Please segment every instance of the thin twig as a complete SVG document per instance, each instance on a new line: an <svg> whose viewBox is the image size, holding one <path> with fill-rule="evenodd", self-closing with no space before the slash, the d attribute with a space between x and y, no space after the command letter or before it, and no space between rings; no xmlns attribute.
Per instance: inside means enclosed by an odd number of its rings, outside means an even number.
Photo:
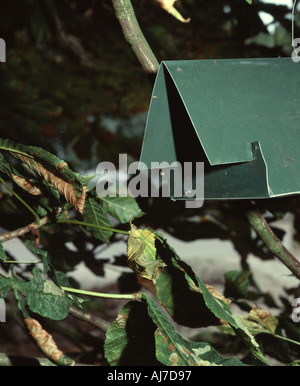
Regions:
<svg viewBox="0 0 300 386"><path fill-rule="evenodd" d="M14 238L23 236L24 235L27 233L31 232L38 229L44 225L48 222L48 216L43 217L45 218L40 219L40 223L38 224L34 222L24 227L19 228L10 232L5 233L0 235L0 240L1 242L5 242Z"/></svg>
<svg viewBox="0 0 300 386"><path fill-rule="evenodd" d="M82 44L81 45L80 39L75 36L68 33L65 28L56 11L55 6L52 0L46 0L45 3L53 19L58 36L59 42L65 47L66 47L78 57L80 58L81 65L88 67L93 67L94 61L92 54L90 52L86 51Z"/></svg>
<svg viewBox="0 0 300 386"><path fill-rule="evenodd" d="M40 219L40 224L32 223L28 225L6 233L0 235L0 241L3 242L10 240L17 237L20 237L28 233L38 229L47 223L49 219L48 216L43 217L45 218ZM115 233L118 233L128 235L128 231L125 231L117 229L102 226L94 224L86 223L81 221L69 219L61 219L57 218L57 223L64 223L92 227L111 231Z"/></svg>
<svg viewBox="0 0 300 386"><path fill-rule="evenodd" d="M134 52L141 64L145 72L149 74L155 74L158 72L159 64L156 58L143 34L137 20L130 0L112 0L113 6L114 7L116 16L118 19L122 28L124 36L126 40L131 46Z"/></svg>
<svg viewBox="0 0 300 386"><path fill-rule="evenodd" d="M0 353L0 366L36 366L49 367L53 367L57 366L57 365L47 358L42 358L24 357L12 355L9 355L4 353ZM77 363L73 366L77 367L82 366L93 366L79 363Z"/></svg>
<svg viewBox="0 0 300 386"><path fill-rule="evenodd" d="M272 253L294 274L300 280L300 263L290 251L284 246L280 240L274 233L262 215L258 210L248 210L246 214L250 224L257 233L261 238L271 253Z"/></svg>
<svg viewBox="0 0 300 386"><path fill-rule="evenodd" d="M110 325L110 323L106 321L101 318L94 315L88 312L84 311L83 311L75 307L70 307L70 314L71 314L75 317L84 321L89 322L89 323L105 332L107 331Z"/></svg>
<svg viewBox="0 0 300 386"><path fill-rule="evenodd" d="M69 219L57 219L57 222L60 223L64 223L78 225L100 229L122 234L128 235L129 232L127 231L117 229L109 227L107 227L95 224L83 222L81 221Z"/></svg>

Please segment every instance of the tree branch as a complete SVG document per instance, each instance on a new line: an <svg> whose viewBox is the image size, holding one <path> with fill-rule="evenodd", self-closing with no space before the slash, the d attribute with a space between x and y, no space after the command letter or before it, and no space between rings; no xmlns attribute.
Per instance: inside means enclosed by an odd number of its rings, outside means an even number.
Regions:
<svg viewBox="0 0 300 386"><path fill-rule="evenodd" d="M250 210L245 212L250 224L257 233L261 238L269 250L300 280L300 263L286 247L282 243L274 233L262 215L258 210Z"/></svg>
<svg viewBox="0 0 300 386"><path fill-rule="evenodd" d="M33 231L38 229L44 225L48 222L48 216L43 217L45 218L40 219L40 223L38 224L34 222L24 227L19 228L13 231L5 233L0 235L0 240L1 242L5 242L14 238L23 236L25 234Z"/></svg>
<svg viewBox="0 0 300 386"><path fill-rule="evenodd" d="M52 0L46 0L45 3L53 19L56 30L58 35L58 39L61 45L67 48L80 59L80 63L84 66L89 68L93 66L94 60L91 53L85 50L79 39L77 37L66 32L65 28L56 11L54 4Z"/></svg>
<svg viewBox="0 0 300 386"><path fill-rule="evenodd" d="M141 64L145 72L149 74L155 74L158 72L159 64L156 58L143 34L140 28L139 24L137 20L130 0L112 0L113 6L114 7L116 16L118 19L122 28L126 41L130 44L133 50Z"/></svg>
<svg viewBox="0 0 300 386"><path fill-rule="evenodd" d="M108 329L110 325L110 323L90 313L86 312L74 307L70 307L70 314L79 319L85 321L102 330L106 332Z"/></svg>

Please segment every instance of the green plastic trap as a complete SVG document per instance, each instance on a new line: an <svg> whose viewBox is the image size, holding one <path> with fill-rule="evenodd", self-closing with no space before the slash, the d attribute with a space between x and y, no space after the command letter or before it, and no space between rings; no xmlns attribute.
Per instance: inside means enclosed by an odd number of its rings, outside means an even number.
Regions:
<svg viewBox="0 0 300 386"><path fill-rule="evenodd" d="M300 64L293 62L291 58L263 59L168 61L161 63L154 87L147 120L141 156L140 169L150 168L153 162L166 162L170 164L174 162L204 162L204 199L255 199L300 194Z"/></svg>

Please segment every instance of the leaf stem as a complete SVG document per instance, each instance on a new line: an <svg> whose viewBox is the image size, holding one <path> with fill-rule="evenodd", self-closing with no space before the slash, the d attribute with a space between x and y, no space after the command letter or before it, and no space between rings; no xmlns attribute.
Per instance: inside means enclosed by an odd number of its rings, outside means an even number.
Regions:
<svg viewBox="0 0 300 386"><path fill-rule="evenodd" d="M11 153L15 153L19 155L22 155L26 157L34 159L35 158L31 155L23 151L19 150L15 148L10 148L12 147L0 145L0 150L2 150L7 151ZM1 137L1 141L2 143L2 139Z"/></svg>
<svg viewBox="0 0 300 386"><path fill-rule="evenodd" d="M76 220L69 219L67 220L61 219L57 219L57 222L60 223L66 223L70 224L79 225L90 227L92 227L109 231L116 233L118 233L128 235L129 233L129 231L125 231L113 228L107 227L89 223L84 222Z"/></svg>
<svg viewBox="0 0 300 386"><path fill-rule="evenodd" d="M33 230L37 230L48 222L48 216L43 217L45 218L40 219L40 224L32 223L24 227L19 228L15 230L5 233L0 235L0 241L3 242L10 240L17 237L20 237Z"/></svg>
<svg viewBox="0 0 300 386"><path fill-rule="evenodd" d="M32 214L35 217L37 225L38 224L40 224L40 219L36 212L20 197L17 193L13 191L5 181L0 177L0 180L7 190L19 200Z"/></svg>
<svg viewBox="0 0 300 386"><path fill-rule="evenodd" d="M259 331L261 333L263 333L271 335L275 337L276 338L287 341L287 342L292 343L296 345L300 346L300 342L296 341L286 337L276 334L275 334L270 331L266 330ZM258 332L258 331L259 330L253 329L249 329L250 332L254 334Z"/></svg>
<svg viewBox="0 0 300 386"><path fill-rule="evenodd" d="M38 264L43 262L40 261L15 261L7 260L3 260L3 263L18 264Z"/></svg>
<svg viewBox="0 0 300 386"><path fill-rule="evenodd" d="M95 326L103 331L107 331L110 325L110 323L105 320L101 319L101 318L90 313L85 311L79 310L80 309L74 307L70 307L70 312L73 316L77 318L85 321Z"/></svg>
<svg viewBox="0 0 300 386"><path fill-rule="evenodd" d="M142 298L140 294L139 293L129 294L112 294L96 292L89 291L77 289L66 287L60 287L63 291L84 295L90 296L103 298L120 299L137 300Z"/></svg>

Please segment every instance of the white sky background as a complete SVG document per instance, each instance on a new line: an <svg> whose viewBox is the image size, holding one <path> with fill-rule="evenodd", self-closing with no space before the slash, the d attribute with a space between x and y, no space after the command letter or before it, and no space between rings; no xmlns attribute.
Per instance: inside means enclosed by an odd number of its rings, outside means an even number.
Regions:
<svg viewBox="0 0 300 386"><path fill-rule="evenodd" d="M286 5L290 7L292 7L293 3L293 0L263 0L262 2L266 3L279 4Z"/></svg>
<svg viewBox="0 0 300 386"><path fill-rule="evenodd" d="M284 5L288 6L291 10L291 17L292 15L292 9L294 2L294 0L263 0L264 3L269 3L273 4ZM261 18L266 25L269 25L274 20L272 16L269 14L262 12L259 13L259 14ZM275 28L275 26L271 24L269 28L268 28L270 32L273 32ZM300 1L298 0L296 8L296 11L299 11L300 7Z"/></svg>

